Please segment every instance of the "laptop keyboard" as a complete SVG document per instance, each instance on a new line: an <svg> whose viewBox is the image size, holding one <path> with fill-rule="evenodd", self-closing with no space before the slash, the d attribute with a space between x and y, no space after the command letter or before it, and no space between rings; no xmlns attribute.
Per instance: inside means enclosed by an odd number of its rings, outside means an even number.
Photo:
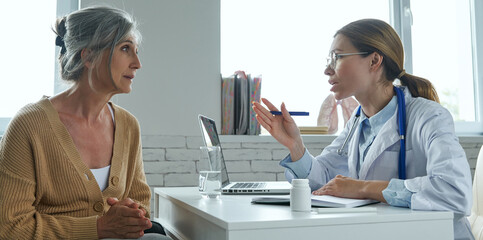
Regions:
<svg viewBox="0 0 483 240"><path fill-rule="evenodd" d="M231 187L229 188L232 189L255 189L264 188L266 185L266 183L260 182L252 182L248 183L239 182L241 183L237 183Z"/></svg>

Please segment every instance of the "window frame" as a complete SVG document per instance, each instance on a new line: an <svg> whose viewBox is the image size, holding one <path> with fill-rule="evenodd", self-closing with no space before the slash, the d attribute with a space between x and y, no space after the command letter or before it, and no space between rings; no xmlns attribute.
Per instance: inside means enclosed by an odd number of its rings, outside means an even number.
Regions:
<svg viewBox="0 0 483 240"><path fill-rule="evenodd" d="M470 3L470 20L472 53L473 75L475 106L475 121L473 122L455 121L455 132L459 135L483 135L483 97L480 96L483 94L483 66L477 62L483 62L483 29L475 27L477 22L483 23L483 2L476 0L468 0ZM391 24L400 36L404 46L406 59L405 60L405 68L406 72L411 73L413 72L412 51L412 37L411 32L412 20L412 16L410 4L410 0L390 0Z"/></svg>
<svg viewBox="0 0 483 240"><path fill-rule="evenodd" d="M467 132L475 132L475 128L477 131L480 135L483 133L483 97L480 95L483 94L483 65L478 63L483 63L483 30L481 27L477 28L477 23L483 23L483 2L476 0L469 0L470 2L471 33L472 33L471 40L472 38L473 72L474 85L475 105L475 109L476 121L474 126L467 126L470 128L463 128Z"/></svg>

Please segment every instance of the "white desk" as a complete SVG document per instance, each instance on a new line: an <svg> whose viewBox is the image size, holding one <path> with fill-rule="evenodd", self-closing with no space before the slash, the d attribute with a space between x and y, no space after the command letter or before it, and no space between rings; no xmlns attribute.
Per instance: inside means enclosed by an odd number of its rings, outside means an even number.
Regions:
<svg viewBox="0 0 483 240"><path fill-rule="evenodd" d="M453 213L449 212L421 211L413 211L409 209L392 207L386 204L370 205L377 208L377 213L350 213L324 214L291 212L290 206L250 204L252 196L222 195L219 200L203 199L195 187L176 187L174 188L155 188L154 220L159 222L173 235L179 239L197 239L216 240L220 239L241 240L298 239L348 239L352 240L373 239L453 239Z"/></svg>

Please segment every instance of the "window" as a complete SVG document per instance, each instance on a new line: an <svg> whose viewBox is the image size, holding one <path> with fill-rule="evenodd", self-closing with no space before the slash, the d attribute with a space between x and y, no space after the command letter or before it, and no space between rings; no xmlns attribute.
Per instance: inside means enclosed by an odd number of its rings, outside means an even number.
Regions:
<svg viewBox="0 0 483 240"><path fill-rule="evenodd" d="M447 108L452 114L456 124L456 130L461 133L483 133L481 122L481 101L478 97L478 75L479 71L476 64L478 57L475 53L477 47L475 24L473 12L477 1L469 1L447 0L442 5L441 1L427 0L429 1L412 1L409 7L409 2L402 4L403 13L408 13L411 24L407 24L403 27L411 31L411 39L405 39L404 45L411 45L412 52L407 53L412 59L412 71L415 75L424 77L432 81L440 97L441 104ZM428 11L428 9L437 9L437 11Z"/></svg>
<svg viewBox="0 0 483 240"><path fill-rule="evenodd" d="M0 101L2 104L0 108L0 136L3 134L10 120L20 108L29 103L36 102L44 95L51 95L65 88L58 80L56 64L58 52L56 52L55 39L55 35L51 30L55 23L56 15L63 15L66 13L78 8L78 0L60 1L57 7L57 1L48 0L50 1L29 1L27 8L25 1L10 1L7 3L2 3L2 14L0 14L0 21L4 23L2 26L5 37L0 38L0 46L2 46L2 58L0 58L0 64L3 68L1 80L0 97Z"/></svg>
<svg viewBox="0 0 483 240"><path fill-rule="evenodd" d="M289 109L295 111L309 111L311 116L294 118L299 126L316 125L320 106L325 98L330 93L328 79L323 73L326 64L325 60L335 32L349 22L363 18L377 18L392 24L401 36L406 52L405 71L428 79L433 82L439 94L441 102L452 114L456 122L456 132L483 132L481 124L481 105L478 95L479 90L478 75L476 44L482 33L477 31L474 25L481 16L470 14L470 9L473 13L482 14L477 10L483 8L476 0L467 1L453 0L444 1L374 0L367 1L347 0L336 1L298 0L229 0L221 2L221 70L223 75L229 75L238 70L244 70L249 73L263 74L262 95L278 106L284 101Z"/></svg>
<svg viewBox="0 0 483 240"><path fill-rule="evenodd" d="M10 119L20 108L28 103L38 101L42 94L48 95L53 93L55 38L51 30L55 20L56 12L56 1L30 1L27 8L24 1L9 1L8 4L3 3L2 14L0 14L0 19L5 35L0 40L0 44L4 57L0 58L0 65L3 66L2 77L2 86L0 89L0 101L3 105L0 109L0 136L3 132Z"/></svg>
<svg viewBox="0 0 483 240"><path fill-rule="evenodd" d="M425 1L412 1L411 10L413 14L412 41L413 71L415 75L426 77L435 84L437 91L441 96L441 102L453 115L455 121L475 121L475 108L473 90L474 89L472 71L473 73L472 63L470 14L469 2L460 0L446 1L445 4L439 4L440 1L430 0ZM438 5L438 11L426 11L437 5Z"/></svg>

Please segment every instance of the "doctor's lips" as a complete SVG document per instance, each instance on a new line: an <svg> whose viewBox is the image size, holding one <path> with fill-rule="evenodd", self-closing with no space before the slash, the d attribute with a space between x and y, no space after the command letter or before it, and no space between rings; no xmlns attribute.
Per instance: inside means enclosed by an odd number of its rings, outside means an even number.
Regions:
<svg viewBox="0 0 483 240"><path fill-rule="evenodd" d="M332 91L333 92L338 84L339 83L331 80L328 81L329 83L332 87L331 86L330 91Z"/></svg>
<svg viewBox="0 0 483 240"><path fill-rule="evenodd" d="M133 75L124 75L124 77L132 80L135 76Z"/></svg>

